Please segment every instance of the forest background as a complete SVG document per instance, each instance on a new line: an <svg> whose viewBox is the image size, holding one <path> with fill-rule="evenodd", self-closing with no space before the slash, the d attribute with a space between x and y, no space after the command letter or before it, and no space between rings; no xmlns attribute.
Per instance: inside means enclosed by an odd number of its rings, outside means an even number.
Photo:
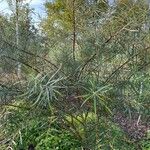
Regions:
<svg viewBox="0 0 150 150"><path fill-rule="evenodd" d="M9 149L20 150L24 150L28 149L33 150L95 150L150 150L150 145L149 141L150 137L149 127L150 119L150 68L150 9L148 1L144 0L117 0L112 2L105 0L63 0L45 1L42 7L46 13L42 18L35 10L31 8L28 1L14 0L5 0L8 4L11 13L2 13L6 10L0 12L0 114L0 149L4 150ZM4 2L0 1L0 8Z"/></svg>

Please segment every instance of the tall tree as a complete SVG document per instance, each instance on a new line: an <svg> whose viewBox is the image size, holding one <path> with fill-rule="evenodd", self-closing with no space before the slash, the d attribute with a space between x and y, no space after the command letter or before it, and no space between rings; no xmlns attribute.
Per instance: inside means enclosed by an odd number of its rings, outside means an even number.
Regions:
<svg viewBox="0 0 150 150"><path fill-rule="evenodd" d="M76 65L72 65L69 67L68 68L75 70L75 68L71 67L72 66L73 66L78 68L78 64L77 66L78 61L82 59L81 53L79 49L80 49L83 43L79 41L87 36L88 30L93 31L93 28L95 31L95 24L97 27L97 23L102 17L105 12L107 12L109 6L107 1L92 1L72 0L70 1L66 0L57 0L52 2L48 2L45 4L48 16L47 17L43 23L43 30L46 35L50 40L51 45L51 49L56 49L56 50L53 54L59 55L59 60L55 56L57 62L69 60L71 65L74 62L76 63ZM60 55L57 53L62 53L62 58L60 58ZM75 61L71 61L73 60L77 60ZM63 59L66 58L67 60Z"/></svg>

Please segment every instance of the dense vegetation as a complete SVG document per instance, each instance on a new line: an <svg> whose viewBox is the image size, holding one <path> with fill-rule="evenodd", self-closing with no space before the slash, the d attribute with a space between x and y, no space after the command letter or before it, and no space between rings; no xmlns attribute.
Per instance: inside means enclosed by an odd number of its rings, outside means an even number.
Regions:
<svg viewBox="0 0 150 150"><path fill-rule="evenodd" d="M0 114L1 123L0 130L0 150L10 149L19 150L85 150L150 150L150 125L150 68L150 13L149 6L146 0L118 0L111 6L107 0L57 0L45 2L46 15L40 22L38 26L33 23L33 11L28 5L19 0L8 0L9 7L13 12L9 15L0 14Z"/></svg>

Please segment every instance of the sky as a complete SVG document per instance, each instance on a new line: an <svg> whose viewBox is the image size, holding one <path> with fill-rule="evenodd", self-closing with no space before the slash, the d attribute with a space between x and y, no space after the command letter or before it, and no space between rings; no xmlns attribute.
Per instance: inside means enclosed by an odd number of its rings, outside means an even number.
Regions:
<svg viewBox="0 0 150 150"><path fill-rule="evenodd" d="M32 15L32 23L36 26L38 27L39 21L40 23L41 18L45 18L43 17L47 15L46 14L45 9L43 3L44 5L45 0L24 0L24 3L29 3L31 9L32 8L34 9ZM11 14L12 12L9 7L7 1L8 0L0 0L0 15L1 13L6 15L8 14Z"/></svg>
<svg viewBox="0 0 150 150"><path fill-rule="evenodd" d="M43 2L44 4L45 0L23 0L31 5L30 6L30 7L35 9L35 13L37 13L43 16L45 14L44 9ZM11 13L11 12L6 1L8 0L0 0L0 13ZM110 4L111 3L115 0L109 0Z"/></svg>
<svg viewBox="0 0 150 150"><path fill-rule="evenodd" d="M29 3L30 7L33 8L34 8L34 12L39 14L40 15L44 15L45 13L44 7L43 4L45 1L46 0L24 0L24 3ZM7 3L7 0L0 0L0 13L8 14L6 13L10 14L11 12L11 11Z"/></svg>
<svg viewBox="0 0 150 150"><path fill-rule="evenodd" d="M35 10L32 12L35 12L31 15L33 15L32 17L33 19L32 18L33 22L37 23L35 22L39 23L37 22L46 15L45 8L44 10L44 5L43 5L46 0L24 0L25 3L29 3L31 9L32 8ZM4 14L11 14L12 11L10 9L8 5L7 0L0 0L0 15L1 13ZM115 0L109 0L110 4Z"/></svg>
<svg viewBox="0 0 150 150"><path fill-rule="evenodd" d="M23 0L31 5L30 6L30 7L35 9L35 14L41 14L39 15L44 16L45 12L43 4L46 0ZM6 1L8 0L0 0L0 13L11 13L10 9L9 8ZM114 1L115 0L109 0L109 2L111 5ZM149 1L150 3L150 0L148 0Z"/></svg>

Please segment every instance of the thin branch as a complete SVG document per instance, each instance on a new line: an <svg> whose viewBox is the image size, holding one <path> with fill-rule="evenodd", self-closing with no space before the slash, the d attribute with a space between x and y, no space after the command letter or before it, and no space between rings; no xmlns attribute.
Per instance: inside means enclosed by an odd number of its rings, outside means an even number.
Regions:
<svg viewBox="0 0 150 150"><path fill-rule="evenodd" d="M75 0L73 0L73 59L75 62L75 52L76 38L76 26L75 13Z"/></svg>
<svg viewBox="0 0 150 150"><path fill-rule="evenodd" d="M146 62L148 63L144 63L143 66L142 66L137 70L139 71L146 67L146 66L150 65L150 62ZM128 81L134 74L133 72L129 77L128 75Z"/></svg>
<svg viewBox="0 0 150 150"><path fill-rule="evenodd" d="M19 62L28 67L34 70L38 73L40 73L40 71L32 66L26 63L16 59L12 58L8 56L2 56L9 59L10 59L14 61Z"/></svg>
<svg viewBox="0 0 150 150"><path fill-rule="evenodd" d="M17 92L21 92L21 93L23 92L17 89L12 89L11 87L7 87L6 85L0 83L0 85L2 88L6 88L7 90Z"/></svg>
<svg viewBox="0 0 150 150"><path fill-rule="evenodd" d="M3 106L16 107L17 108L30 110L30 108L29 107L25 107L16 105L10 104L2 104L1 107Z"/></svg>
<svg viewBox="0 0 150 150"><path fill-rule="evenodd" d="M101 46L101 48L104 48L106 44L110 42L113 38L123 31L130 23L129 23L124 26L118 31L114 34L109 37ZM83 71L88 64L89 63L96 57L97 53L94 53L84 64L82 67L78 76L78 80L79 79Z"/></svg>
<svg viewBox="0 0 150 150"><path fill-rule="evenodd" d="M135 57L136 57L142 53L140 52L132 56L126 61L121 65L114 71L113 71L105 81L104 83L107 83L115 74L127 64ZM142 52L150 48L150 47L148 47L144 49L143 48Z"/></svg>
<svg viewBox="0 0 150 150"><path fill-rule="evenodd" d="M53 63L49 60L47 60L47 59L40 56L36 54L29 52L26 51L20 48L19 48L14 44L9 43L9 42L4 39L3 39L5 43L12 47L14 47L16 49L29 55L31 55L35 57L39 58L47 62L53 66L57 69L59 68Z"/></svg>

